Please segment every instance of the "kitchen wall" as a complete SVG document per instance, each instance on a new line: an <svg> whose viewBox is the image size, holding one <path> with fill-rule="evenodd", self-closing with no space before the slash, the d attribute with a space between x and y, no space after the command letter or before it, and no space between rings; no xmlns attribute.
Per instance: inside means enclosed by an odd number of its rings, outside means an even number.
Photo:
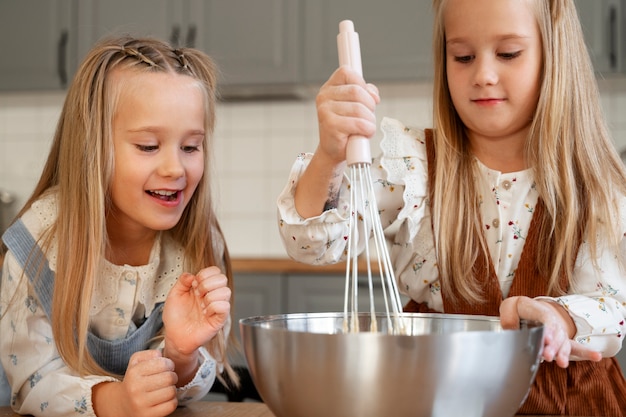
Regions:
<svg viewBox="0 0 626 417"><path fill-rule="evenodd" d="M315 91L311 91L308 97L302 100L222 102L218 107L215 141L216 204L232 255L239 257L285 257L277 231L275 200L286 182L290 167L299 152L314 151L317 141L317 127L314 97ZM45 161L65 94L58 92L0 94L0 189L14 193L16 200L11 207L15 211L23 204L35 185ZM380 85L382 102L377 111L378 117L391 116L413 126L427 127L432 114L429 84ZM626 147L626 79L616 78L599 81L603 104L618 150ZM376 136L373 146L375 150L380 137Z"/></svg>

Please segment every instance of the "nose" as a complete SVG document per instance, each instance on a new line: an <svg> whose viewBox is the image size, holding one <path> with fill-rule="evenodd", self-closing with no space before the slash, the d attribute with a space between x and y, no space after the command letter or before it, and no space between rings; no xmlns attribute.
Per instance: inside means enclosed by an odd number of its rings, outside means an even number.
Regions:
<svg viewBox="0 0 626 417"><path fill-rule="evenodd" d="M493 62L493 60L485 57L477 57L475 62L474 69L474 84L477 86L485 86L494 85L498 83L497 63Z"/></svg>
<svg viewBox="0 0 626 417"><path fill-rule="evenodd" d="M162 177L177 178L184 176L185 170L183 162L179 153L175 150L168 152L164 152L161 154L162 156L159 166L159 173Z"/></svg>

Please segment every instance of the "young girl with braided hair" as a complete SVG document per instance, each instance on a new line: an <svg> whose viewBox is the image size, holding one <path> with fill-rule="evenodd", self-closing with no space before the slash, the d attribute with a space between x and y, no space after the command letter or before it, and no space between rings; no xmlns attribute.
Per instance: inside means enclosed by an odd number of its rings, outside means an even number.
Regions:
<svg viewBox="0 0 626 417"><path fill-rule="evenodd" d="M179 405L202 398L223 371L233 384L238 380L227 361L227 337L229 333L232 274L228 250L212 205L210 185L210 155L215 116L217 70L209 56L195 49L175 49L159 40L116 37L99 42L86 56L69 89L44 171L33 193L3 237L3 261L0 306L0 359L11 389L10 404L17 413L58 416L82 415L113 416L167 416Z"/></svg>
<svg viewBox="0 0 626 417"><path fill-rule="evenodd" d="M499 315L504 328L516 328L522 318L544 322L543 362L520 414L626 416L626 383L616 359L626 328L626 173L610 137L599 102L599 94L573 0L434 0L434 105L432 129L414 129L388 118L382 119L382 155L371 163L381 220L391 241L391 259L400 290L410 298L406 311ZM316 100L320 139L316 152L299 156L278 202L281 235L291 258L314 264L334 263L345 257L350 195L345 174L346 142L350 136L372 137L376 128L375 108L380 99L377 89L348 67L340 67L321 88Z"/></svg>

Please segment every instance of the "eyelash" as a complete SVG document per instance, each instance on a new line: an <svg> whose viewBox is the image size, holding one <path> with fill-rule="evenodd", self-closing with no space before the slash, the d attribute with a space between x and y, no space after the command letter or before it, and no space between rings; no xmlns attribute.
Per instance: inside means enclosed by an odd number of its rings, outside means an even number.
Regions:
<svg viewBox="0 0 626 417"><path fill-rule="evenodd" d="M159 149L157 145L136 145L136 146L139 151L146 152L153 152ZM184 146L180 149L187 153L191 153L195 152L200 151L200 146Z"/></svg>
<svg viewBox="0 0 626 417"><path fill-rule="evenodd" d="M512 60L520 56L522 52L523 51L514 51L516 52L505 53L501 53L497 54L498 57L504 60ZM465 56L455 56L454 58L455 62L458 62L464 64L469 63L473 60L474 56L472 55L469 55Z"/></svg>

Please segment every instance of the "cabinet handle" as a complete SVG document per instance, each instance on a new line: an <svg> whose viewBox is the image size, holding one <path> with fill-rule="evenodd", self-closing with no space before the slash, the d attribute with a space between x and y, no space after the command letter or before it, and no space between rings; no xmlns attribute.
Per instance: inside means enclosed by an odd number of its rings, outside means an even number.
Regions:
<svg viewBox="0 0 626 417"><path fill-rule="evenodd" d="M67 30L63 30L60 36L57 47L57 71L61 86L62 88L67 86L68 77L66 65L67 55L67 47L69 35Z"/></svg>
<svg viewBox="0 0 626 417"><path fill-rule="evenodd" d="M609 65L612 70L617 70L617 35L617 13L616 6L612 5L609 9Z"/></svg>
<svg viewBox="0 0 626 417"><path fill-rule="evenodd" d="M191 25L188 29L187 37L186 41L185 46L191 48L195 47L197 31L197 29L195 25Z"/></svg>
<svg viewBox="0 0 626 417"><path fill-rule="evenodd" d="M170 38L170 42L173 47L176 48L179 46L180 34L180 28L177 24L172 28L172 32Z"/></svg>

